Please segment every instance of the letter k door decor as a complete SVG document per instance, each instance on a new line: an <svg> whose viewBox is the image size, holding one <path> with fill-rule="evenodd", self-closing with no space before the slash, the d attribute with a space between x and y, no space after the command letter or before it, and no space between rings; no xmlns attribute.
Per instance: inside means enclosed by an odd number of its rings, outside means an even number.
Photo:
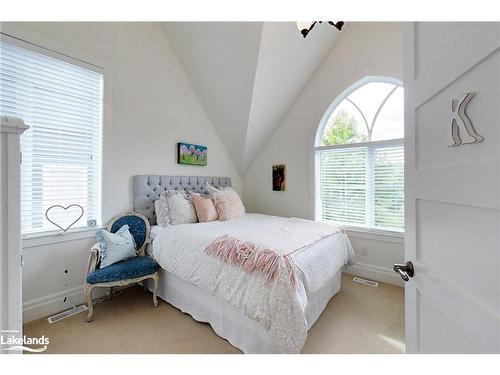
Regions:
<svg viewBox="0 0 500 375"><path fill-rule="evenodd" d="M477 133L465 111L468 104L475 94L476 93L465 93L458 99L452 99L452 106L451 133L454 143L447 147L456 147L465 144L473 144L482 142L485 139ZM470 137L470 141L465 142L462 140L461 133L465 130Z"/></svg>

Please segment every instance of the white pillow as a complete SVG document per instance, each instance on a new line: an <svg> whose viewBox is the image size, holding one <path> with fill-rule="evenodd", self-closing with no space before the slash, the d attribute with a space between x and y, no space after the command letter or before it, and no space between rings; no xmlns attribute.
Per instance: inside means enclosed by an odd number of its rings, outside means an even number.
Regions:
<svg viewBox="0 0 500 375"><path fill-rule="evenodd" d="M136 246L134 238L130 232L128 225L123 225L114 234L103 229L99 230L96 234L96 238L101 248L101 261L100 268L103 268L125 259L131 258L136 256Z"/></svg>
<svg viewBox="0 0 500 375"><path fill-rule="evenodd" d="M216 188L209 183L207 182L205 182L205 186L207 191L208 196L211 198L216 194L220 192L222 190L217 188Z"/></svg>
<svg viewBox="0 0 500 375"><path fill-rule="evenodd" d="M224 187L216 188L209 183L205 181L205 185L207 192L208 197L213 198L214 195L221 192L222 191L230 189L232 190L232 188L230 187Z"/></svg>
<svg viewBox="0 0 500 375"><path fill-rule="evenodd" d="M194 223L198 222L195 208L190 198L189 198L184 191L167 191L161 194L159 199L155 202L155 209L157 220L157 224L161 226L174 225L188 223Z"/></svg>
<svg viewBox="0 0 500 375"><path fill-rule="evenodd" d="M196 213L195 208L190 197L186 196L184 192L170 191L172 192L167 192L167 199L169 207L171 223L173 225L187 223L194 223L198 222Z"/></svg>

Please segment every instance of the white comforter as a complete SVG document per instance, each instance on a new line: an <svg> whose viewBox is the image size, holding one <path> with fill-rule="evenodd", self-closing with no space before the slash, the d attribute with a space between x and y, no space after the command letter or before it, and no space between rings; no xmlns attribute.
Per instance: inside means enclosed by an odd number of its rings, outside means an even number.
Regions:
<svg viewBox="0 0 500 375"><path fill-rule="evenodd" d="M332 230L333 236L340 236L340 245L327 253L315 254L313 246L291 254L298 269L298 286L295 290L287 277L278 278L273 282L267 283L259 276L245 273L240 268L224 262L217 258L204 254L203 250L216 238L225 234L243 239L252 231L260 232L279 227L281 223L291 220L285 218L255 214L247 214L240 218L224 222L214 222L168 226L156 232L153 244L152 255L164 269L222 299L234 306L251 319L259 321L279 345L284 353L299 353L306 340L308 326L305 315L305 308L308 302L308 294L320 289L343 265L353 261L354 255L347 236L339 230Z"/></svg>

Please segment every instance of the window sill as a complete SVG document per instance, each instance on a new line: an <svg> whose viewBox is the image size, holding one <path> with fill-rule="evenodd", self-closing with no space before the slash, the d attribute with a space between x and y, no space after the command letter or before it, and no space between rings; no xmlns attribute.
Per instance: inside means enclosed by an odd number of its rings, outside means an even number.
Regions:
<svg viewBox="0 0 500 375"><path fill-rule="evenodd" d="M405 232L400 232L367 228L358 227L340 226L346 231L349 236L357 238L362 238L381 241L399 243L404 244Z"/></svg>
<svg viewBox="0 0 500 375"><path fill-rule="evenodd" d="M80 240L83 239L94 238L97 230L101 229L101 227L85 227L81 228L70 229L68 232L63 232L62 230L41 232L42 233L34 233L22 235L22 247L23 249L47 245L57 243Z"/></svg>

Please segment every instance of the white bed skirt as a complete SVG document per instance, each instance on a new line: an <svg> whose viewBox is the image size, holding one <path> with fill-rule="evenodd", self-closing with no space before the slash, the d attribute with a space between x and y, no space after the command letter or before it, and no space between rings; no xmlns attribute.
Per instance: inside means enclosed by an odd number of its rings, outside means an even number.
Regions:
<svg viewBox="0 0 500 375"><path fill-rule="evenodd" d="M265 354L280 353L278 346L272 339L259 322L251 319L228 303L219 299L213 295L167 271L160 269L160 277L158 289L158 296L183 312L189 314L197 321L209 323L217 334L221 337L228 340L235 347L248 354ZM306 308L306 317L309 330L319 317L329 301L341 289L341 268L324 286L313 295L309 296L309 302Z"/></svg>

